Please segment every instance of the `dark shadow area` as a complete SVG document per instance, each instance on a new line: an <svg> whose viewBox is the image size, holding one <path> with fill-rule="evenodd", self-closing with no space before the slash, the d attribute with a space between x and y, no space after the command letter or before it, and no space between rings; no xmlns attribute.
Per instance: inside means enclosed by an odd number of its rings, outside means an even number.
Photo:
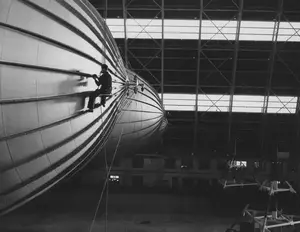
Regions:
<svg viewBox="0 0 300 232"><path fill-rule="evenodd" d="M81 86L83 87L87 87L88 83L87 78L83 76L80 76L68 75L66 80L60 82L60 84L58 88L58 93L59 91L60 95L66 94L70 94L74 93L74 94L78 93L78 95L76 95L66 98L57 100L59 101L68 102L76 102L75 111L79 111L83 109L85 106L85 98L89 96L88 94L84 94L76 91L76 88ZM69 70L72 71L78 71L76 70Z"/></svg>
<svg viewBox="0 0 300 232"><path fill-rule="evenodd" d="M157 183L156 187L144 187L142 180L139 176L135 176L132 180L132 186L122 186L117 182L109 181L109 194L107 199L105 192L97 214L97 218L99 225L104 223L105 209L105 201L108 200L108 207L109 223L114 226L117 224L122 227L119 223L130 222L134 226L153 226L161 223L172 223L167 226L163 224L165 229L172 225L180 226L184 225L188 228L193 228L196 224L201 231L213 231L214 227L221 226L224 230L241 217L241 213L247 203L254 209L265 210L267 206L268 196L265 192L259 192L256 187L232 188L225 189L215 180L199 180L196 185L193 178L187 178L182 180L182 188L179 187L179 179L175 177L172 179L173 187L171 188L163 181ZM39 231L51 231L46 229L45 225L56 225L56 228L69 228L64 231L78 231L87 227L91 222L104 185L103 176L97 176L98 181L96 185L87 185L82 182L80 172L77 175L62 182L44 194L38 197L28 204L2 218L0 226L1 232L12 231L26 231L26 227L34 229L28 231L38 231L34 226L42 226L44 229ZM299 198L290 194L282 194L278 199L279 207L282 207L285 213L300 213L299 206ZM201 230L201 225L209 225L212 230ZM22 226L24 230L18 229L14 229L17 225ZM78 224L77 228L71 226L72 222L74 225ZM54 231L63 231L61 230L51 230Z"/></svg>

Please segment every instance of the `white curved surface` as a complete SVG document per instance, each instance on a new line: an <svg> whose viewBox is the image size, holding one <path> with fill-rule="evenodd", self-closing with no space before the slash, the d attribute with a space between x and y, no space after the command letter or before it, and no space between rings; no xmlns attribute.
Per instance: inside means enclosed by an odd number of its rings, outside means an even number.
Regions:
<svg viewBox="0 0 300 232"><path fill-rule="evenodd" d="M133 94L131 90L128 98L125 89L125 80L132 80L133 74L127 72L110 32L106 30L100 15L94 15L95 10L84 0L67 1L61 0L0 0L0 215L8 212L22 205L50 188L63 178L81 168L99 152L106 142L110 134L111 147L115 146L115 139L120 129L124 129L122 144L133 143L137 137L148 136L149 128L154 128L164 117L164 112L159 100L153 101L156 92L146 83L144 93ZM107 100L107 108L96 108L93 113L85 112L88 94L97 87L91 78L83 78L82 75L99 74L103 62L108 64L113 80L113 96ZM79 19L81 14L88 21L89 25ZM105 59L101 52L104 52L111 61ZM67 49L59 44L68 45ZM74 14L69 7L76 10ZM47 42L41 36L47 37ZM147 114L144 109L152 113ZM79 69L80 73L74 71Z"/></svg>

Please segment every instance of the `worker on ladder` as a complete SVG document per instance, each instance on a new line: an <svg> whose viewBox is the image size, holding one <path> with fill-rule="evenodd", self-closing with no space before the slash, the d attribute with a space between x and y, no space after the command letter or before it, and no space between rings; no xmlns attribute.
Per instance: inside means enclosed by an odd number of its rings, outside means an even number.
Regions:
<svg viewBox="0 0 300 232"><path fill-rule="evenodd" d="M94 112L93 111L95 104L95 99L99 96L101 96L101 101L100 106L101 106L105 107L106 99L107 96L111 94L112 90L112 80L111 76L108 72L108 67L106 64L102 64L101 68L102 68L101 72L102 74L99 78L97 75L93 75L93 78L95 82L98 87L94 92L92 92L89 98L88 107L90 112ZM99 88L100 84L102 86Z"/></svg>

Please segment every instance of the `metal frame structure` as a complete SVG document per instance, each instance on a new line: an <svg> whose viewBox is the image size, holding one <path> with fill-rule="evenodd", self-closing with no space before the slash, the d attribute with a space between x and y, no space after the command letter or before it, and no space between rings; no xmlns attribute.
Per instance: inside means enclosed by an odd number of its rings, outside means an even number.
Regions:
<svg viewBox="0 0 300 232"><path fill-rule="evenodd" d="M232 120L232 116L233 100L235 88L236 76L237 64L238 58L239 44L239 40L241 24L243 8L244 1L242 0L240 0L239 5L239 9L237 23L236 33L235 37L234 56L233 61L232 80L232 84L230 90L229 112L229 114L228 121L229 119L228 128L228 144L231 145L231 134Z"/></svg>
<svg viewBox="0 0 300 232"><path fill-rule="evenodd" d="M254 182L252 183L247 183L235 181L223 180L219 180L220 184L222 185L224 189L226 188L239 187L252 186L256 186L259 184Z"/></svg>
<svg viewBox="0 0 300 232"><path fill-rule="evenodd" d="M162 67L163 65L163 61L164 61L163 57L164 49L164 39L162 39L160 44L154 40L151 36L145 29L148 25L144 27L139 24L131 14L129 11L131 10L130 6L133 1L134 3L134 0L122 0L122 7L124 23L124 51L125 61L127 65L131 65L130 58L132 58L136 61L138 62L142 69L139 69L141 70L135 68L135 70L139 75L139 71L144 70L146 70L157 83L160 84L160 88L163 89L163 85L159 79L159 78L154 75L151 71L154 71L147 68L147 67L155 57L161 53L162 54L161 61ZM132 49L130 49L131 45L134 43L135 39L131 39L129 43L129 41L127 37L127 22L128 16L136 22L142 29L142 31L145 31L155 42L157 46L157 50L158 50L155 55L155 56L148 59L147 63L142 62L132 51ZM155 18L160 14L164 15L163 5L164 1L162 0L162 4L160 5L154 0L153 1L157 7L158 12L154 18ZM162 74L161 79L163 83L163 66L160 70ZM162 33L165 33L163 32L163 28L162 27ZM163 22L163 17L162 20ZM131 57L128 56L130 55Z"/></svg>
<svg viewBox="0 0 300 232"><path fill-rule="evenodd" d="M272 81L274 72L274 68L277 52L277 42L279 30L279 27L283 10L283 0L279 0L278 3L278 11L275 20L272 39L272 48L270 56L269 71L269 76L266 87L266 92L264 98L263 112L262 121L262 126L261 147L261 153L264 153L264 149L265 135L267 120L267 113L269 102L270 92L271 94Z"/></svg>
<svg viewBox="0 0 300 232"><path fill-rule="evenodd" d="M255 210L253 210L245 209L243 213L245 216L249 216L254 222L258 224L262 232L271 232L270 228L271 229L280 227L280 228L288 226L293 226L299 224L300 224L300 220L299 216L289 215L276 212L275 214L269 213L265 215L265 212L259 212ZM255 215L259 213L262 215L258 216Z"/></svg>
<svg viewBox="0 0 300 232"><path fill-rule="evenodd" d="M289 182L286 181L284 182L287 186L287 188L282 188L278 187L278 181L270 181L270 182L266 180L261 184L260 189L262 191L266 191L270 194L268 195L274 195L276 193L283 192L287 192L296 193L296 192Z"/></svg>
<svg viewBox="0 0 300 232"><path fill-rule="evenodd" d="M227 133L225 141L231 153L232 141L238 137L241 129L236 122L233 101L234 94L260 93L265 96L263 106L262 117L254 119L244 119L240 123L248 124L247 129L261 136L258 148L260 155L264 154L265 139L267 139L268 109L270 96L274 96L281 103L283 109L288 110L287 103L283 103L279 96L283 93L299 93L300 85L283 85L277 84L278 80L277 67L280 63L286 70L285 75L290 75L296 83L300 83L300 78L294 69L284 57L289 53L297 54L297 49L291 49L283 42L278 43L279 25L283 20L294 29L296 36L300 33L289 21L287 16L297 13L300 9L286 8L282 0L272 3L273 9L268 6L263 8L259 2L256 7L249 8L248 3L242 0L232 2L231 6L226 8L210 6L211 2L205 4L201 0L195 8L189 6L169 5L163 0L153 0L146 3L132 0L123 0L122 7L116 4L108 7L109 10L116 11L123 10L124 24L126 24L127 16L134 20L133 15L141 15L141 11L162 20L162 40L150 39L141 43L135 43L136 39L125 39L124 51L128 56L128 61L137 73L143 72L143 77L151 82L152 86L161 93L161 100L165 102L165 93L170 93L171 90L196 94L195 105L195 112L191 115L185 117L183 112L174 118L174 124L170 118L171 127L176 127L177 123L184 123L193 127L192 135L187 140L192 141L192 153L199 153L198 148L202 141L206 141L205 134L200 132L206 128L201 122L216 123L222 123L222 129ZM166 40L164 26L165 18L169 19L174 11L174 18L181 19L175 14L182 11L187 17L191 13L199 22L199 40L189 44L179 40L177 44ZM268 21L274 21L273 40L266 46L256 42L246 44L239 40L242 19L249 20L250 14L263 17L269 17ZM223 40L219 45L213 40L201 40L201 24L204 19L214 25L214 11L221 15L226 14L226 22L234 21L237 26L235 36L235 41ZM230 95L228 111L221 118L210 119L211 112L198 112L200 106L198 94L205 95L217 111L221 111L218 106L218 100L209 99L210 92ZM176 66L170 66L169 63L178 59L188 63L191 58L183 55L170 57L171 52L177 54L185 52L189 54L195 54L193 66L185 67L179 71ZM170 81L169 76L178 71L184 75L196 75L195 84L179 80ZM242 69L239 62L256 62L258 61L268 63L265 69ZM265 82L260 84L250 83L243 84L239 78L244 75L264 77ZM142 49L149 51L150 57L147 53L136 55L133 51ZM246 57L239 54L252 53L265 55L255 57ZM225 36L220 26L215 25L216 34ZM151 62L159 59L161 68L157 65L150 67ZM212 57L209 53L220 52L225 55ZM258 132L254 131L250 126L259 127ZM143 26L143 32L147 34L147 26ZM210 65L210 71L205 67ZM213 79L218 76L218 81Z"/></svg>
<svg viewBox="0 0 300 232"><path fill-rule="evenodd" d="M127 7L126 0L122 0L123 6L123 11L124 27L124 48L125 64L127 68L128 66L128 46L127 29L127 9L126 11Z"/></svg>
<svg viewBox="0 0 300 232"><path fill-rule="evenodd" d="M198 42L197 61L197 66L196 85L196 89L195 108L195 123L194 134L193 149L193 153L198 153L198 147L197 143L198 139L198 105L199 87L200 70L201 58L201 51L202 47L201 44L201 40L202 30L201 32L202 27L203 9L203 0L200 0L200 6L199 25L199 37Z"/></svg>
<svg viewBox="0 0 300 232"><path fill-rule="evenodd" d="M161 49L161 98L162 104L164 101L164 56L165 49L164 32L164 23L165 13L164 0L162 0L161 4L162 4L161 8L162 22L162 32Z"/></svg>

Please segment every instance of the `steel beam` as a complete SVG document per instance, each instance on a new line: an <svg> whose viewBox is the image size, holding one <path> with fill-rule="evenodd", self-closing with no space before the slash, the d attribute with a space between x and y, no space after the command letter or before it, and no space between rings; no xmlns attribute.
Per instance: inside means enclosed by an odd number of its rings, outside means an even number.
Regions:
<svg viewBox="0 0 300 232"><path fill-rule="evenodd" d="M289 66L279 54L277 54L277 57L280 62L285 66L295 79L299 84L300 82L300 81L299 77ZM299 50L298 49L294 49L297 50L299 53ZM280 51L281 53L281 50Z"/></svg>
<svg viewBox="0 0 300 232"><path fill-rule="evenodd" d="M108 0L105 0L105 4L104 13L104 20L106 21L108 14Z"/></svg>
<svg viewBox="0 0 300 232"><path fill-rule="evenodd" d="M248 69L250 70L239 70L238 73L250 73L254 74L259 73L264 73L262 74L268 73L264 70L252 70ZM195 69L165 69L165 71L178 72L195 72ZM211 69L206 69L204 70L200 70L201 73L210 71L214 73L220 73L220 71L221 70ZM153 71L157 71L159 72L162 70L159 68L152 68L147 70ZM226 73L233 72L230 70L222 70L221 72ZM139 59L136 57L135 55L135 59ZM138 70L140 69L135 69Z"/></svg>
<svg viewBox="0 0 300 232"><path fill-rule="evenodd" d="M162 0L161 10L162 24L162 32L161 49L161 99L163 105L164 103L164 46L165 48L164 41L164 20L165 16L164 7L164 0Z"/></svg>
<svg viewBox="0 0 300 232"><path fill-rule="evenodd" d="M278 10L275 21L274 25L272 41L272 50L270 55L269 72L269 77L267 82L265 98L264 100L262 124L261 143L261 152L263 155L265 139L265 135L267 119L267 112L269 101L273 76L274 71L274 67L277 51L277 42L279 30L280 20L281 22L281 17L283 9L283 0L279 0L278 3Z"/></svg>
<svg viewBox="0 0 300 232"><path fill-rule="evenodd" d="M293 157L291 158L294 159L297 163L299 160L298 154L300 150L300 148L299 142L300 138L300 93L298 93L296 109L295 116L296 134L295 139L292 141L294 142L292 147L293 147L294 152L292 154Z"/></svg>
<svg viewBox="0 0 300 232"><path fill-rule="evenodd" d="M157 83L160 83L160 81L153 75L151 71L152 70L153 71L155 71L155 70L151 69L151 70L149 69L131 52L133 51L128 50L128 51L131 55L131 56L144 68L140 69L135 68L136 72L137 70L140 71L146 71L155 79ZM156 71L160 71L160 69L155 69L157 70Z"/></svg>
<svg viewBox="0 0 300 232"><path fill-rule="evenodd" d="M231 142L231 138L232 120L232 116L233 98L235 90L236 74L237 69L237 65L239 46L239 40L241 23L242 19L243 7L244 2L245 1L241 0L239 2L239 10L237 20L237 24L235 40L234 55L233 61L232 78L230 93L229 110L229 114L228 119L229 123L228 128L228 143L230 146Z"/></svg>
<svg viewBox="0 0 300 232"><path fill-rule="evenodd" d="M171 50L182 51L180 50L189 51L197 51L197 49L196 48L186 47L165 47L165 50ZM248 48L240 48L239 51L252 52L267 52L271 51L271 49L267 49L261 48L262 49ZM210 47L208 48L202 48L202 51L233 51L233 49L231 48L216 48ZM138 47L131 46L130 49L137 50L143 49L152 50L157 50L157 48L153 47ZM298 53L299 51L295 49L293 50L280 50L281 53L285 52L292 53Z"/></svg>
<svg viewBox="0 0 300 232"><path fill-rule="evenodd" d="M199 33L198 46L197 61L197 65L196 84L196 90L195 109L195 122L194 135L193 150L194 154L197 154L198 148L197 142L198 140L198 103L199 87L200 79L199 81L200 75L200 66L201 60L202 46L201 42L202 28L203 8L203 0L200 0L200 6L199 25Z"/></svg>
<svg viewBox="0 0 300 232"><path fill-rule="evenodd" d="M177 11L196 12L200 10L196 8L187 9L189 8L180 7L174 8L173 8L168 7L164 9L166 10L164 11ZM126 8L131 11L155 11L158 9L150 6L148 7L130 7ZM244 9L244 12L248 12L265 13L274 13L277 11L271 10L252 9ZM222 12L236 12L236 9L218 9L215 8L211 9L207 9L204 11L209 12L217 12L215 11ZM122 7L118 6L112 7L114 6L110 7L110 10L122 10ZM300 14L300 11L286 11L286 13L289 13ZM95 6L96 9L99 10L103 10L103 7L99 7ZM128 6L130 5L129 3Z"/></svg>
<svg viewBox="0 0 300 232"><path fill-rule="evenodd" d="M211 61L211 59L206 56L205 53L202 52L202 53L204 57L215 69L213 69L211 73L207 75L204 79L206 79L213 73L217 71L228 84L230 85L231 83L227 78L222 72L220 69L223 64L227 62L230 58L231 57L229 57L225 59L223 59L223 62L217 66Z"/></svg>
<svg viewBox="0 0 300 232"><path fill-rule="evenodd" d="M183 57L175 56L173 57L165 57L166 60L194 60L193 58L189 57ZM238 59L241 61L268 61L268 58L242 58ZM216 57L212 58L209 58L210 61L208 62L215 61L224 61L224 58L220 57ZM139 59L149 59L149 57L147 56L135 56ZM147 66L149 62L155 59L162 59L159 57L152 57L148 63L144 65L146 65ZM202 60L207 60L207 58L203 57L199 58ZM139 48L139 50L142 49L147 49L146 47L144 48ZM214 65L215 66L218 68L218 66ZM160 53L160 51L156 54ZM225 61L227 60L229 59L225 59ZM166 48L165 50L167 50Z"/></svg>
<svg viewBox="0 0 300 232"><path fill-rule="evenodd" d="M164 84L164 87L195 87L195 85L191 84L172 83L171 83L167 84ZM265 89L265 86L242 86L237 85L234 87L238 88L245 89ZM298 88L296 87L274 87L273 89L281 90L294 91L298 90ZM228 86L222 85L202 85L202 87L213 88L225 88ZM161 84L152 84L152 86L157 87L161 86L159 85ZM223 93L222 94L223 96Z"/></svg>
<svg viewBox="0 0 300 232"><path fill-rule="evenodd" d="M127 7L126 0L122 0L123 6L123 11L124 27L124 50L125 62L125 66L128 67L128 46L127 29Z"/></svg>
<svg viewBox="0 0 300 232"><path fill-rule="evenodd" d="M157 13L155 17L150 20L147 24L148 25L143 26L127 11L128 14L142 29L132 40L129 44L130 46L136 38L142 33L144 32L148 34L148 36L152 39L154 43L156 43L159 48L162 46L160 46L161 44L154 39L149 32L145 30L150 24L154 19L155 18L159 15L160 12L161 14L161 8L160 11Z"/></svg>
<svg viewBox="0 0 300 232"><path fill-rule="evenodd" d="M104 15L104 21L106 22L107 17L108 13L108 0L105 0L105 4ZM106 46L103 46L104 53L106 53L107 49L106 50ZM103 63L106 63L106 59L103 59Z"/></svg>
<svg viewBox="0 0 300 232"><path fill-rule="evenodd" d="M134 0L132 0L126 5L124 2L127 0L123 0L123 14L124 14L124 8L126 11L126 17L124 16L124 19L127 19L127 15L135 21L140 28L141 26L141 31L138 33L136 37L143 32L149 35L149 36L152 40L158 47L155 49L160 51L158 52L157 52L155 56L162 50L162 43L157 42L151 35L147 30L145 30L154 19L155 17L156 19L159 13L160 13L164 14L164 12L162 13L162 7L158 5L156 1L152 1L160 8L156 8L156 11L159 11L154 18L150 20L147 25L143 25L143 26L127 11L132 8L129 7L130 5ZM125 58L128 67L129 63L129 53L142 67L142 69L140 69L134 68L134 72L135 71L139 74L140 71L146 71L154 78L156 82L160 84L161 83L158 79L158 78L154 76L150 70L146 67L155 57L150 58L148 62L145 64L136 56L134 54L131 50L133 50L132 46L130 46L135 40L136 38L131 39L131 40L132 41L128 42L127 34L125 37ZM127 32L126 28L126 24L124 22L124 28ZM136 48L139 50L145 48L140 47ZM160 68L159 70L161 72L162 72Z"/></svg>
<svg viewBox="0 0 300 232"><path fill-rule="evenodd" d="M300 138L300 94L298 94L297 101L296 110L295 114L296 118L297 132L296 131L297 138L296 142L297 140L297 144Z"/></svg>
<svg viewBox="0 0 300 232"><path fill-rule="evenodd" d="M276 20L274 24L273 34L272 41L272 49L270 57L269 68L269 75L268 82L266 87L265 104L263 108L263 115L266 115L267 113L268 106L270 93L271 92L272 78L273 80L274 67L277 51L277 40L279 31L280 17L281 19L282 10L283 0L279 0L279 4L281 4L279 7L279 11L276 17Z"/></svg>
<svg viewBox="0 0 300 232"><path fill-rule="evenodd" d="M214 23L214 19L213 21L204 11L205 18L206 16L207 18L210 22L217 30L219 32L216 32L206 43L205 42L203 46L204 46L210 41L218 34L224 35L223 36L227 41L230 45L232 45L232 41L227 38L226 36L222 31L222 29L226 27L229 24L232 19L232 18L225 24L220 28Z"/></svg>

